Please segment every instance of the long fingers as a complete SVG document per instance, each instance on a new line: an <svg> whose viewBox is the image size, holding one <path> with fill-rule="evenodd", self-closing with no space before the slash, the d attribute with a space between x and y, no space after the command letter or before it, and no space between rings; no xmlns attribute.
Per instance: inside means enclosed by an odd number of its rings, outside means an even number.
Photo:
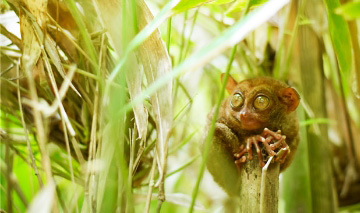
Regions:
<svg viewBox="0 0 360 213"><path fill-rule="evenodd" d="M279 130L276 132L274 132L270 130L267 128L266 127L263 131L263 133L261 135L266 138L267 136L271 136L277 140L280 140L282 135L281 134L281 130Z"/></svg>
<svg viewBox="0 0 360 213"><path fill-rule="evenodd" d="M276 142L270 145L271 149L274 150L280 147L286 148L284 147L288 145L286 143L285 141L286 137L285 135L280 138L282 139L280 139Z"/></svg>
<svg viewBox="0 0 360 213"><path fill-rule="evenodd" d="M247 149L245 149L243 145L240 147L240 148L239 152L235 153L234 156L237 160L238 159L242 157L247 151Z"/></svg>
<svg viewBox="0 0 360 213"><path fill-rule="evenodd" d="M279 151L277 155L275 160L280 162L280 164L284 163L284 162L286 158L290 153L290 149L287 145Z"/></svg>
<svg viewBox="0 0 360 213"><path fill-rule="evenodd" d="M238 152L234 153L235 163L240 170L241 163L242 165L247 159L252 160L253 158L253 152L252 148L254 145L258 156L260 166L262 167L266 164L263 161L263 156L260 147L258 143L261 142L264 146L265 149L269 156L274 156L278 154L273 150L275 150L281 147L283 148L281 156L276 157L277 161L283 162L290 151L285 141L286 136L281 135L281 131L274 132L266 128L265 128L262 134L253 136L246 139L245 143L246 147L244 149L244 145L241 145ZM246 152L249 155L244 156Z"/></svg>
<svg viewBox="0 0 360 213"><path fill-rule="evenodd" d="M259 136L255 136L256 141L262 142L265 148L265 149L270 156L274 156L276 154L270 146L269 143L271 142L273 138L272 136L269 136L265 139L264 137L257 135Z"/></svg>
<svg viewBox="0 0 360 213"><path fill-rule="evenodd" d="M246 162L246 158L247 157L243 156L242 157L236 160L235 159L235 163L238 169L240 170L242 165L242 164Z"/></svg>

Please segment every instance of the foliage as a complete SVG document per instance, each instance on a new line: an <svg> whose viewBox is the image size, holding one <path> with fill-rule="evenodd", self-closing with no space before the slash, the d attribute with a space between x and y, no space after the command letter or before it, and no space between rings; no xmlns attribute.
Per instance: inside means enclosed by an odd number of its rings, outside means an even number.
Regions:
<svg viewBox="0 0 360 213"><path fill-rule="evenodd" d="M359 210L359 187L360 144L358 131L360 124L360 66L358 1L351 1L345 4L331 0L324 1L250 0L145 1L141 0L108 1L98 0L88 1L76 0L54 1L3 0L0 4L1 15L0 126L1 149L0 208L10 212L36 212L40 210L59 212L145 212L223 211L227 197L207 173L204 164L208 152L199 150L203 141L205 145L211 141L212 133L207 137L202 135L207 115L214 106L218 109L224 95L224 86L220 81L220 74L226 72L239 80L257 76L271 76L286 81L299 90L303 101L298 111L301 127L301 141L294 164L282 175L279 212L337 210L338 206L356 205L341 209Z"/></svg>

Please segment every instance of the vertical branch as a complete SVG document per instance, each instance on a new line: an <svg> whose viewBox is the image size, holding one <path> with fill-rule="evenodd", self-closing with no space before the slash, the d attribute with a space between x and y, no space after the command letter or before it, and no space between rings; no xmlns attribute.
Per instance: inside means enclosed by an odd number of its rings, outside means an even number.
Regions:
<svg viewBox="0 0 360 213"><path fill-rule="evenodd" d="M245 213L246 212L260 212L260 199L261 183L262 171L259 165L259 161L257 157L254 157L253 159L246 162L241 169L240 174L240 186L241 186L240 190L239 195L241 202L239 212Z"/></svg>
<svg viewBox="0 0 360 213"><path fill-rule="evenodd" d="M260 206L260 212L263 213L274 212L274 213L278 212L278 204L279 186L279 182L280 164L276 162L277 163L270 163L274 157L270 157L270 158L266 164L262 169L261 191ZM281 152L280 150L279 153Z"/></svg>
<svg viewBox="0 0 360 213"><path fill-rule="evenodd" d="M244 213L242 212L278 213L278 200L279 182L280 164L276 162L277 163L271 163L273 157L271 157L262 169L259 165L259 161L257 157L256 157L251 160L246 162L241 169L240 174L240 184L241 188L239 194L241 202L239 212Z"/></svg>

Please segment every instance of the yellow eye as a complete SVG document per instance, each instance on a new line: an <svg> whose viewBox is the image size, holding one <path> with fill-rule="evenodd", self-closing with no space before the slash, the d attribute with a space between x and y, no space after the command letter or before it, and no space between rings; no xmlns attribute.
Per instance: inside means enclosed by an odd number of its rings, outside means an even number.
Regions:
<svg viewBox="0 0 360 213"><path fill-rule="evenodd" d="M254 106L256 109L263 110L267 108L270 102L269 98L263 95L261 95L257 97L256 98L254 102Z"/></svg>
<svg viewBox="0 0 360 213"><path fill-rule="evenodd" d="M232 96L231 101L230 103L232 108L237 108L241 106L242 106L244 101L242 96L240 95L242 94L237 93Z"/></svg>

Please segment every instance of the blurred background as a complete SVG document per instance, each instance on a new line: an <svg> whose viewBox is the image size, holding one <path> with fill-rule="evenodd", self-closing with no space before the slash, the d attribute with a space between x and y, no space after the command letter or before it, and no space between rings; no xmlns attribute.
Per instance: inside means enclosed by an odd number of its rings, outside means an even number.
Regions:
<svg viewBox="0 0 360 213"><path fill-rule="evenodd" d="M300 122L301 141L294 162L280 177L279 212L360 212L360 52L359 39L360 1L276 0L197 0L191 1L135 0L49 1L27 0L0 0L1 48L0 95L0 136L1 142L0 211L11 212L222 212L228 197L205 169L200 147L203 141L207 115L221 100L221 88L220 75L228 70L237 81L258 76L270 76L284 81L299 91L302 101L297 111Z"/></svg>

